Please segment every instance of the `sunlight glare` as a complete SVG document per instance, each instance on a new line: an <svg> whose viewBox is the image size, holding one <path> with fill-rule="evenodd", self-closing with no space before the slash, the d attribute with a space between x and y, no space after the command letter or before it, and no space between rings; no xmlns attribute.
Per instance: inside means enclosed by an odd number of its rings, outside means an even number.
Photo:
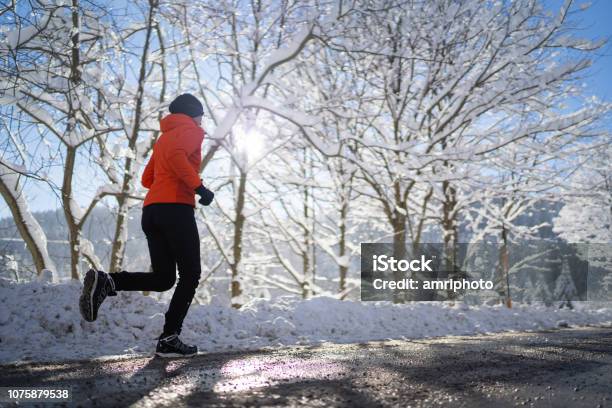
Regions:
<svg viewBox="0 0 612 408"><path fill-rule="evenodd" d="M235 140L235 144L238 151L246 155L250 163L251 162L258 159L264 151L264 142L265 136L258 130L256 126L251 126L239 125L234 129Z"/></svg>

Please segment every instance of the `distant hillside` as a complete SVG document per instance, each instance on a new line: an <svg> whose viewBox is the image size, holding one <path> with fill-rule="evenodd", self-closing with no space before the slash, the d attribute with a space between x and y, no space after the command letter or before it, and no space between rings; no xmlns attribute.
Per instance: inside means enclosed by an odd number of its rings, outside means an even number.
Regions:
<svg viewBox="0 0 612 408"><path fill-rule="evenodd" d="M33 214L47 234L49 252L59 272L69 270L69 253L67 243L68 234L62 209L40 212ZM31 258L19 234L12 218L1 218L0 223L0 270L7 270L1 266L8 261L6 255L13 257L19 266L19 272L21 278L28 279L34 274ZM110 246L114 233L115 223L113 214L105 207L100 206L93 211L85 224L84 233L86 238L92 241L103 264L107 265L110 258ZM130 218L128 226L129 235L126 254L126 268L134 271L139 270L148 271L149 267L148 251L145 238L140 225L141 208L137 207L130 212ZM537 205L537 209L521 215L518 220L519 224L531 226L546 223L551 224L563 204L543 201ZM423 237L423 242L440 242L441 236L440 231L426 231ZM555 238L551 227L545 227L540 232L540 238ZM460 242L470 242L470 237L463 229L460 233ZM360 231L360 236L368 236L368 231ZM322 258L317 264L325 262Z"/></svg>
<svg viewBox="0 0 612 408"><path fill-rule="evenodd" d="M67 243L68 233L62 209L48 211L33 213L47 235L49 252L59 272L69 270L69 249ZM18 232L13 219L9 217L0 219L0 264L7 261L6 254L12 257L18 262L20 278L28 279L34 271L30 255ZM115 222L114 217L106 207L97 207L91 214L86 222L83 235L94 244L97 254L105 265L110 257L110 246L114 233ZM127 251L128 258L141 260L143 265L130 263L133 268L148 270L148 261L139 256L133 256L142 253L142 248L146 249L146 241L140 226L140 208L135 208L130 212L129 229L129 237Z"/></svg>

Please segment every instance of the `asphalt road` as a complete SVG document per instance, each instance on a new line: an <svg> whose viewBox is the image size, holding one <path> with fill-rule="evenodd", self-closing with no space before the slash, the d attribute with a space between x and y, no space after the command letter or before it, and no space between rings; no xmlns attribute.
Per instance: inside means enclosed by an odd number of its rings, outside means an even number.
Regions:
<svg viewBox="0 0 612 408"><path fill-rule="evenodd" d="M132 405L142 407L167 406L198 406L215 407L238 406L402 406L497 407L512 406L562 407L612 407L612 328L577 328L543 332L451 337L423 340L372 342L364 344L327 345L312 347L291 347L265 351L202 355L189 359L128 358L105 361L80 361L58 364L36 364L0 366L0 386L71 386L74 396L69 406L94 406L115 407Z"/></svg>

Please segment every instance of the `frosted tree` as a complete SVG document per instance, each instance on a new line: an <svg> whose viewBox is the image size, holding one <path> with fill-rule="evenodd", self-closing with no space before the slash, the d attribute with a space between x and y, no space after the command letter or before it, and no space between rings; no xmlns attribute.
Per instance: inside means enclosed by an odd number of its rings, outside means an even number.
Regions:
<svg viewBox="0 0 612 408"><path fill-rule="evenodd" d="M31 21L20 23L7 36L3 44L5 59L4 64L11 67L15 74L7 78L3 77L0 86L6 99L22 113L41 127L47 135L54 137L63 150L61 159L62 175L60 191L62 206L68 227L71 259L71 277L79 278L80 255L84 256L91 265L102 268L91 243L82 236L81 231L85 221L97 201L93 199L87 209L82 209L75 199L74 186L78 153L102 135L115 130L104 119L110 104L103 98L102 86L99 82L100 68L99 60L104 56L104 47L98 47L98 43L104 36L105 27L100 23L100 8L86 8L75 0L70 4L39 2L31 3L32 8L10 8L16 19L23 22L22 15L33 16Z"/></svg>
<svg viewBox="0 0 612 408"><path fill-rule="evenodd" d="M608 272L604 277L601 282L601 288L602 298L606 300L612 300L612 273Z"/></svg>
<svg viewBox="0 0 612 408"><path fill-rule="evenodd" d="M546 306L550 306L553 297L547 282L541 281L535 284L533 293L532 298L534 302L543 302Z"/></svg>
<svg viewBox="0 0 612 408"><path fill-rule="evenodd" d="M604 268L608 271L612 271L612 262L609 249L612 242L612 172L610 165L612 147L608 138L608 144L603 146L594 146L592 150L583 152L575 158L581 165L563 185L563 194L561 199L564 204L558 215L554 220L554 230L561 238L570 243L584 243L589 245L577 245L578 252L583 259L587 259L593 266Z"/></svg>
<svg viewBox="0 0 612 408"><path fill-rule="evenodd" d="M219 75L215 87L200 74L206 71L206 63L198 65L196 56L200 47L200 39L192 33L188 34L189 65L193 68L201 91L206 93L205 104L214 128L209 138L213 143L203 157L202 169L210 167L221 151L231 164L229 181L217 186L217 190L227 188L231 194L231 205L221 210L230 228L231 239L215 239L229 266L231 281L230 288L234 306L238 307L244 302L242 283L247 279L241 272L245 243L244 237L249 216L257 212L257 205L250 211L248 201L250 180L249 173L258 160L250 164L253 148L251 140L259 136L252 130L273 117L282 120L294 128L293 134L298 133L321 149L332 154L312 128L317 121L296 107L296 101L291 89L279 80L287 74L297 56L315 39L323 39L335 33L337 21L351 14L352 7L342 7L342 2L331 2L325 5L272 1L230 1L216 8L203 7L204 13L193 13L177 20L184 21L185 27L208 26L213 22L213 38L219 39L217 44L207 43L208 63ZM212 222L205 222L213 236L217 234ZM182 5L177 10L186 10ZM203 18L204 22L196 23Z"/></svg>
<svg viewBox="0 0 612 408"><path fill-rule="evenodd" d="M324 169L316 179L315 186L320 187L320 191L315 193L316 197L315 203L319 203L320 210L316 222L318 234L312 234L317 246L331 259L338 269L338 297L343 298L357 286L348 284L349 265L352 257L358 254L359 248L356 233L367 217L360 217L355 210L359 208L369 215L370 209L376 207L369 204L368 198L362 199L361 193L364 189L360 183L359 168L345 157L359 148L355 142L343 143L347 136L357 134L360 130L361 109L368 99L368 89L353 73L354 66L352 58L348 55L336 52L329 47L324 47L302 55L304 63L298 67L297 74L304 78L309 90L307 109L320 119L319 125L312 131L318 133L321 140L325 139L340 145L338 157L314 156L320 161L319 166Z"/></svg>
<svg viewBox="0 0 612 408"><path fill-rule="evenodd" d="M60 192L65 217L69 228L71 257L71 276L77 279L79 272L79 259L82 254L92 266L102 269L101 264L92 245L82 235L82 229L88 216L100 201L109 196L116 198L116 220L110 255L110 271L122 268L127 236L127 216L129 209L143 199L139 189L139 171L159 132L158 121L166 90L166 83L163 36L158 17L159 1L142 1L142 14L131 14L131 20L114 20L113 15L104 14L104 2L82 5L75 1L70 5L58 5L39 2L39 7L32 10L33 16L42 15L26 27L18 27L15 31L32 33L27 39L9 33L6 46L9 50L8 58L19 74L16 81L3 82L12 101L20 112L41 125L47 136L55 136L65 151L60 158L63 168ZM96 173L95 167L101 170L101 183L84 209L80 207L75 198L76 193L82 200L84 187L93 187L91 181L85 185L78 183L78 168L89 167L89 173ZM39 59L34 67L30 61L36 55Z"/></svg>
<svg viewBox="0 0 612 408"><path fill-rule="evenodd" d="M6 272L9 277L12 277L15 281L19 282L20 278L19 269L19 264L13 255L5 255L0 255L0 272Z"/></svg>
<svg viewBox="0 0 612 408"><path fill-rule="evenodd" d="M266 242L277 264L290 276L289 280L276 276L269 280L269 284L307 298L322 292L315 282L317 264L316 259L316 236L318 212L320 208L317 204L317 198L322 192L315 181L320 175L319 168L315 166L315 153L307 145L296 141L276 150L258 173L261 179L260 186L254 186L259 192L251 198L261 209L255 225L255 233ZM264 193L266 198L262 200Z"/></svg>
<svg viewBox="0 0 612 408"><path fill-rule="evenodd" d="M338 296L341 300L348 295L351 291L357 288L357 283L349 284L349 267L351 262L358 254L360 249L357 237L357 232L362 225L364 218L359 218L354 208L362 204L357 191L357 169L345 160L327 160L326 166L331 181L330 185L323 185L322 197L318 200L323 202L324 211L320 211L317 223L319 233L316 237L316 243L329 258L331 258L338 270ZM340 127L336 120L334 129L339 133L346 127ZM325 202L325 197L329 197L329 202Z"/></svg>
<svg viewBox="0 0 612 408"><path fill-rule="evenodd" d="M368 81L372 103L363 111L363 131L351 137L360 147L351 159L361 170L361 174L371 188L370 193L379 203L387 217L397 250L402 251L408 238L417 244L421 237L423 223L433 214L438 221L447 251L452 253L457 241L457 226L462 214L460 191L470 189L464 182L472 173L469 167L475 163L488 164L502 151L513 145L523 145L532 157L545 151L550 158L571 154L582 143L581 135L593 136L594 125L609 108L606 104L584 98L574 82L590 64L589 54L604 44L572 36L568 19L572 2L566 2L554 16L549 16L538 1L498 2L485 5L478 1L463 2L417 2L408 7L389 8L386 13L367 16L362 19L362 38L368 38L358 46L339 40L330 44L359 58L362 81ZM585 102L575 109L562 105L575 97ZM377 49L369 49L370 41L376 43ZM373 69L377 76L368 75Z"/></svg>
<svg viewBox="0 0 612 408"><path fill-rule="evenodd" d="M2 117L7 119L0 119L0 136L2 136L0 144L0 194L6 203L21 237L25 243L33 262L34 272L40 274L44 269L55 270L55 266L48 253L46 234L30 210L29 201L25 189L27 182L47 182L48 161L38 159L28 148L28 145L41 145L41 137L35 124L23 124L19 127L24 131L17 131L13 130L14 118L19 120L19 113L14 107L7 105L2 108Z"/></svg>
<svg viewBox="0 0 612 408"><path fill-rule="evenodd" d="M549 305L552 299L552 294L548 286L547 282L540 280L533 281L531 277L527 277L523 288L523 296L522 298L524 302L532 304L535 303L544 303L545 305Z"/></svg>
<svg viewBox="0 0 612 408"><path fill-rule="evenodd" d="M575 298L577 291L569 267L567 260L563 260L562 266L562 270L556 280L553 295L555 301L560 301L560 308L566 307L573 309L571 301Z"/></svg>
<svg viewBox="0 0 612 408"><path fill-rule="evenodd" d="M524 284L523 292L521 297L523 302L526 303L531 303L536 300L534 296L535 288L533 281L529 278L527 278Z"/></svg>
<svg viewBox="0 0 612 408"><path fill-rule="evenodd" d="M269 240L277 261L291 278L289 282L276 278L271 281L271 286L282 281L282 289L286 290L293 285L299 286L296 292L307 298L314 293L329 293L315 283L316 265L321 264L337 268L338 278L337 297L344 298L357 286L353 283L349 284L348 272L351 258L358 253L358 243L353 242L358 222L352 212L354 201L358 196L356 189L358 169L351 163L339 157L327 157L310 147L302 138L292 138L287 144L276 150L258 173L265 183L260 189L261 193L273 191L276 197L268 208L261 212L260 221L264 237ZM308 100L305 110L319 118L319 124L311 130L320 139L326 139L332 143L340 143L347 133L355 131L356 123L350 103L360 104L360 99L351 77L334 73L343 72L344 65L351 62L345 58L339 60L336 54L325 47L312 47L300 55L295 71L284 80L288 84L303 83L304 93L302 100ZM323 279L329 279L329 269L325 267ZM342 149L351 148L346 144Z"/></svg>
<svg viewBox="0 0 612 408"><path fill-rule="evenodd" d="M159 15L160 1L152 0L142 4L142 20L118 33L121 46L129 47L131 52L120 55L117 65L125 71L132 67L137 68L135 83L126 82L125 74L116 72L122 79L115 94L128 103L117 107L115 114L119 116L124 135L117 140L109 154L120 162L116 173L119 179L112 184L98 191L112 194L117 200L117 215L109 268L114 272L122 269L128 235L127 219L130 208L141 203L138 196L139 184L139 173L159 134L159 121L162 116L162 106L166 97L167 83L167 74L164 38ZM141 46L130 46L125 43L135 36L142 36Z"/></svg>
<svg viewBox="0 0 612 408"><path fill-rule="evenodd" d="M469 235L468 241L495 243L499 246L495 280L506 301L510 304L509 282L511 273L515 273L530 266L533 261L537 261L549 252L546 247L536 256L531 255L514 265L510 265L511 248L519 249L513 243L522 246L531 240L538 239L541 229L548 225L544 223L526 225L520 219L543 204L543 200L554 200L556 191L562 183L563 172L548 165L549 158L556 157L557 151L552 146L547 155L531 153L538 151L530 142L511 145L499 150L488 160L483 163L477 163L474 167L475 173L462 183L462 222ZM555 165L567 169L561 165L562 160L556 160ZM479 175L484 172L492 173L485 176Z"/></svg>
<svg viewBox="0 0 612 408"><path fill-rule="evenodd" d="M210 137L213 144L204 157L203 167L208 165L220 148L226 155L229 165L227 182L212 188L222 196L224 187L229 189L231 199L228 208L218 207L230 229L229 241L223 237L227 234L218 235L216 224L204 218L209 231L214 237L219 249L227 261L231 278L230 288L233 306L238 307L244 302L243 289L240 282L246 277L241 276L247 217L252 212L248 210L248 187L249 173L261 158L254 151L253 139L260 137L255 129L259 127L266 114L290 115L294 120L294 113L286 108L276 107L269 101L271 94L282 101L286 96L275 89L271 73L295 57L310 39L313 27L309 20L301 21L306 27L300 31L292 33L285 28L289 21L299 19L295 5L288 5L273 13L263 13L270 5L259 1L253 1L245 3L227 4L207 16L210 20L219 22L215 35L224 40L218 49L212 50L212 59L219 70L222 87L211 91L205 102L216 126ZM210 108L215 100L223 106L225 113L221 118ZM189 45L198 48L194 38ZM235 96L231 99L227 98L227 94ZM287 41L289 46L283 46Z"/></svg>

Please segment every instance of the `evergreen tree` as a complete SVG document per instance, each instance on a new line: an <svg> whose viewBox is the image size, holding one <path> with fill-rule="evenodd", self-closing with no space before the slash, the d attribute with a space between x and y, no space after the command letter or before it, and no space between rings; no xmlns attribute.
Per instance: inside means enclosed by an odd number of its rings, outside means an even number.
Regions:
<svg viewBox="0 0 612 408"><path fill-rule="evenodd" d="M570 300L576 295L577 291L572 276L570 272L569 266L566 260L563 261L561 274L558 277L556 281L554 293L554 300L560 300L561 302L559 306L560 308L567 307L573 310L573 306Z"/></svg>

